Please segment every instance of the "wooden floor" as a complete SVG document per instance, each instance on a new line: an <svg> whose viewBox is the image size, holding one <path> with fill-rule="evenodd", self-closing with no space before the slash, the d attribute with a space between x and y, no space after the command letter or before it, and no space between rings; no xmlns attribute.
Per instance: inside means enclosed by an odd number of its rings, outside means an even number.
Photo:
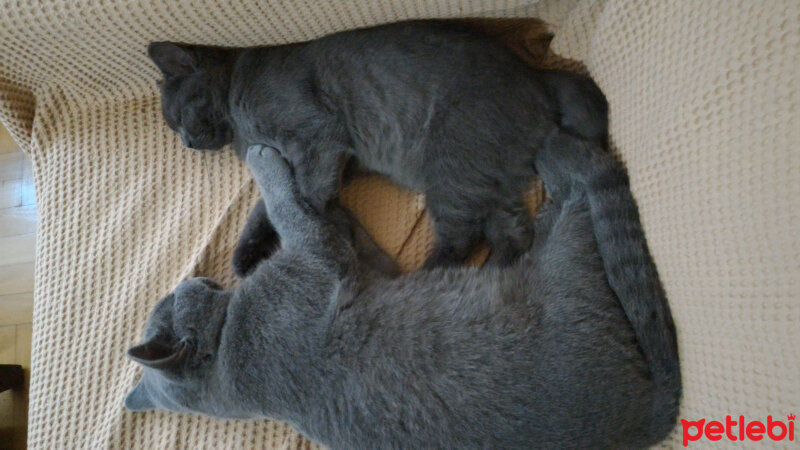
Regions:
<svg viewBox="0 0 800 450"><path fill-rule="evenodd" d="M10 391L0 393L0 448L25 449L27 417L27 382L29 378L33 295L33 280L37 217L30 159L19 149L4 129L0 125L0 364L22 364L26 372L26 389L20 392Z"/></svg>

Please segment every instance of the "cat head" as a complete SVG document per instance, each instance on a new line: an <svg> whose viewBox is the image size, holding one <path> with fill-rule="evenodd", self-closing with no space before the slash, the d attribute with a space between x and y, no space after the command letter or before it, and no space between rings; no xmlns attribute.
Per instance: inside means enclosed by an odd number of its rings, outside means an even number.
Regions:
<svg viewBox="0 0 800 450"><path fill-rule="evenodd" d="M161 71L164 77L160 85L162 97L162 110L164 118L171 129L180 135L185 146L194 149L217 150L233 141L233 129L228 117L228 108L227 104L231 70L235 52L219 48L187 45L168 42L153 42L148 47L148 55Z"/></svg>
<svg viewBox="0 0 800 450"><path fill-rule="evenodd" d="M128 349L127 356L144 367L142 378L125 399L125 407L134 411L162 409L178 412L194 412L223 417L236 416L225 408L225 400L215 376L220 337L231 293L223 290L218 285L205 278L195 278L183 282L170 294L158 302L151 313L144 331L144 343Z"/></svg>

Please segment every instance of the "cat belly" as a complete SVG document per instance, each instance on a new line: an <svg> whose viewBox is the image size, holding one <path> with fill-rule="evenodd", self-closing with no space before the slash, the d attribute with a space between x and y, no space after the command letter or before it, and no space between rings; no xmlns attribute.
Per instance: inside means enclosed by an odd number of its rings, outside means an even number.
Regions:
<svg viewBox="0 0 800 450"><path fill-rule="evenodd" d="M425 148L423 141L404 138L396 136L380 136L370 139L362 140L355 145L354 153L361 165L370 170L387 176L394 182L409 189L421 191L425 190L425 169L423 165Z"/></svg>

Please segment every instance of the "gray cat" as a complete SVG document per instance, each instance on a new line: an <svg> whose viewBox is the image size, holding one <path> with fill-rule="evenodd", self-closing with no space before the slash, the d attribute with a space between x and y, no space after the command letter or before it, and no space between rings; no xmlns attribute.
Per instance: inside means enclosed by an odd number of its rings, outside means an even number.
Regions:
<svg viewBox="0 0 800 450"><path fill-rule="evenodd" d="M249 148L246 158L283 245L272 258L264 260L235 290L224 290L204 277L185 281L155 306L144 332L144 343L130 349L127 355L144 366L144 376L124 401L129 410L163 409L231 418L271 418L287 421L311 439L333 448L625 448L650 446L665 438L675 423L682 388L675 331L670 311L647 247L624 169L598 145L554 131L537 154L536 163L551 199L535 219L536 235L530 250L509 267L440 268L398 276L390 258L383 254L349 215L334 204L323 216L304 199L288 165L278 152L262 145Z"/></svg>
<svg viewBox="0 0 800 450"><path fill-rule="evenodd" d="M150 44L148 54L163 73L162 94L163 116L170 127L181 135L186 146L198 149L218 149L232 141L241 156L248 146L261 143L278 149L295 169L299 188L319 212L336 194L344 162L353 156L364 169L386 174L396 183L425 193L427 206L435 225L436 241L426 267L461 263L477 241L485 237L492 251L491 262L506 266L531 246L533 224L522 199L535 174L533 160L542 140L556 127L595 142L604 143L607 137L607 105L603 94L590 78L565 72L534 70L495 40L453 22L415 21L342 32L304 43L249 49L227 49L160 42ZM277 236L270 226L262 204L255 208L234 256L234 269L242 276L276 248Z"/></svg>

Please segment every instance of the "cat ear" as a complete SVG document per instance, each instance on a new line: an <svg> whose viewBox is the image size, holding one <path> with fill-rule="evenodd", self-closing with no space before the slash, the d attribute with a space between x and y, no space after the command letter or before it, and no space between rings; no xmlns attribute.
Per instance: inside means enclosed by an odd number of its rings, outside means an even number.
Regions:
<svg viewBox="0 0 800 450"><path fill-rule="evenodd" d="M195 72L197 68L197 58L193 50L187 47L177 44L169 42L153 42L148 45L148 54L151 59L162 72L165 77L169 77L179 75L186 75Z"/></svg>
<svg viewBox="0 0 800 450"><path fill-rule="evenodd" d="M126 409L133 411L144 411L154 409L156 408L155 404L153 403L142 382L140 381L130 392L126 397L124 402Z"/></svg>
<svg viewBox="0 0 800 450"><path fill-rule="evenodd" d="M185 338L174 344L165 342L163 338L156 336L149 341L131 348L127 351L127 356L134 361L147 367L158 369L168 369L173 368L184 360L189 355L191 346L189 339Z"/></svg>

